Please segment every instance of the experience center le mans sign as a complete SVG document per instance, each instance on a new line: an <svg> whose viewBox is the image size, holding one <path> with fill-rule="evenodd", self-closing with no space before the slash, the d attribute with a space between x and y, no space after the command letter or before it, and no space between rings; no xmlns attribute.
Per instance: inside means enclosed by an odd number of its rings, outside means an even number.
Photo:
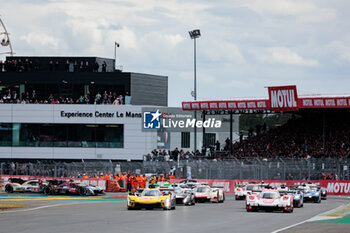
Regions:
<svg viewBox="0 0 350 233"><path fill-rule="evenodd" d="M130 111L120 112L119 111L113 112L102 112L98 111L90 112L70 111L65 111L61 110L60 112L60 116L66 118L142 118L142 113L135 113Z"/></svg>
<svg viewBox="0 0 350 233"><path fill-rule="evenodd" d="M309 97L303 96L298 98L296 85L289 85L287 86L274 86L268 87L268 91L269 99L234 100L222 100L200 101L192 101L182 102L182 109L185 111L197 111L207 110L211 111L232 110L269 110L275 112L288 112L297 111L301 108L350 108L350 95L336 96L331 96L313 95Z"/></svg>

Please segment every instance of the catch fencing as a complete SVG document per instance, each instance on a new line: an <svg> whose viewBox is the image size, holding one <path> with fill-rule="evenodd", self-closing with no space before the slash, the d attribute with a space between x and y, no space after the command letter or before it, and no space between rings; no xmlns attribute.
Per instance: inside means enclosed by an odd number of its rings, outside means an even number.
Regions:
<svg viewBox="0 0 350 233"><path fill-rule="evenodd" d="M38 161L33 163L5 162L0 163L0 174L60 177L78 177L83 174L90 177L111 174L131 173L142 174L168 174L173 173L178 178L213 179L239 179L274 180L321 180L326 179L333 180L337 179L342 180L350 180L349 168L350 164L350 159L330 158L314 159L281 159L283 158L271 159L248 158L242 159L207 159L203 158L197 159L191 158L187 160L167 161L160 159L137 161L92 161L70 162L48 162Z"/></svg>

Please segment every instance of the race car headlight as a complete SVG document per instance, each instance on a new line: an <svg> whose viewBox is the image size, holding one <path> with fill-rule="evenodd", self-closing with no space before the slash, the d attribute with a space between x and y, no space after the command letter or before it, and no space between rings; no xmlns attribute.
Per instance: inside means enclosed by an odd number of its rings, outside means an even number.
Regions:
<svg viewBox="0 0 350 233"><path fill-rule="evenodd" d="M130 199L128 197L127 201L127 205L130 206Z"/></svg>

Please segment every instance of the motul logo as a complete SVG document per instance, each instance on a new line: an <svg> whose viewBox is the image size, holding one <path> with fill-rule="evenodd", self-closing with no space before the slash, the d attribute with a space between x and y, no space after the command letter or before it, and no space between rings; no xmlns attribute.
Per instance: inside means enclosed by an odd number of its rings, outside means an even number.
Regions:
<svg viewBox="0 0 350 233"><path fill-rule="evenodd" d="M271 91L271 107L274 108L293 108L297 107L297 103L294 97L294 90L279 90L277 91Z"/></svg>
<svg viewBox="0 0 350 233"><path fill-rule="evenodd" d="M271 107L271 109L280 111L297 110L298 108L297 103L297 99L296 86L284 86L282 87L269 87L269 92Z"/></svg>
<svg viewBox="0 0 350 233"><path fill-rule="evenodd" d="M350 194L350 183L333 183L329 182L327 186L327 192L333 194Z"/></svg>

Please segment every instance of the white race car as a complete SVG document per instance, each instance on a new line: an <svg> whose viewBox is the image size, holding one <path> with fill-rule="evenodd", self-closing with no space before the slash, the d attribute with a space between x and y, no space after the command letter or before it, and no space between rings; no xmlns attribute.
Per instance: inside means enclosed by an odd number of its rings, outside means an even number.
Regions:
<svg viewBox="0 0 350 233"><path fill-rule="evenodd" d="M257 184L248 184L246 185L238 185L235 189L235 200L245 200L247 195L254 193L254 191L261 191L261 187Z"/></svg>
<svg viewBox="0 0 350 233"><path fill-rule="evenodd" d="M281 210L284 212L293 212L293 196L288 194L284 195L280 195L280 193L276 190L263 190L260 194L256 194L248 195L246 199L246 208L247 212L262 210L269 211L277 210Z"/></svg>
<svg viewBox="0 0 350 233"><path fill-rule="evenodd" d="M205 202L207 201L219 203L219 202L223 203L225 199L225 195L224 192L223 187L215 186L211 187L208 185L199 185L195 190L195 201L198 202Z"/></svg>
<svg viewBox="0 0 350 233"><path fill-rule="evenodd" d="M9 193L16 192L39 192L41 191L40 188L39 180L33 180L25 181L21 179L16 178L13 178L9 179L9 184L8 182L5 186L5 191Z"/></svg>

